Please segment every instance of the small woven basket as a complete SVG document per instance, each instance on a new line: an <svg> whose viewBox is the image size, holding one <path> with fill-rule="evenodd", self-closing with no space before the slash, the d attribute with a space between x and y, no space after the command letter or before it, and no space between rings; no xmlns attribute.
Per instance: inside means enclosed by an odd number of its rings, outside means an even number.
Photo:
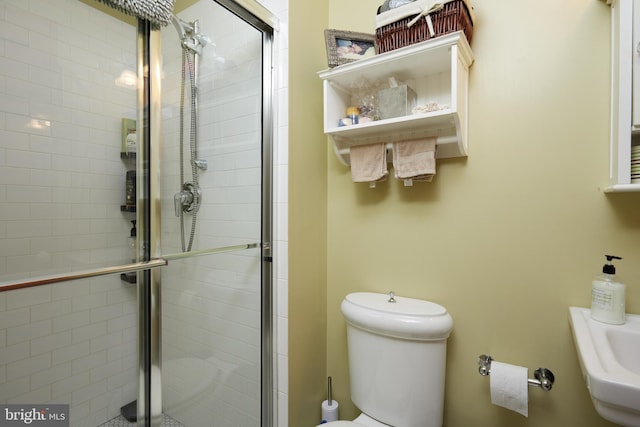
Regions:
<svg viewBox="0 0 640 427"><path fill-rule="evenodd" d="M456 0L445 3L443 8L433 13L429 14L433 24L434 34L432 35L429 30L426 19L422 16L411 28L406 25L418 15L413 15L376 29L376 45L377 53L383 53L441 36L450 33L458 31L463 31L470 45L473 33L473 22L466 4L464 0Z"/></svg>

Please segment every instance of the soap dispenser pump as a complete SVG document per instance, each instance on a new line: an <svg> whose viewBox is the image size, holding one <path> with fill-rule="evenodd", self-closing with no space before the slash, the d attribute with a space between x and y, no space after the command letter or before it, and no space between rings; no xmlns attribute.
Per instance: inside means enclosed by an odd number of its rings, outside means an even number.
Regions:
<svg viewBox="0 0 640 427"><path fill-rule="evenodd" d="M610 324L623 324L626 322L625 311L625 293L626 287L624 284L617 281L615 276L616 270L612 262L615 259L620 260L623 258L613 255L605 255L607 262L602 269L602 273L594 278L592 285L591 318L598 321Z"/></svg>

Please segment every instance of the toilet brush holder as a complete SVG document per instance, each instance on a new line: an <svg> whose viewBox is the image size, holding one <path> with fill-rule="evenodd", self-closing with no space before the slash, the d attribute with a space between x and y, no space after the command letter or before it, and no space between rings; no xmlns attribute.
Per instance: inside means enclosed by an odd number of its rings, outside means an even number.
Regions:
<svg viewBox="0 0 640 427"><path fill-rule="evenodd" d="M322 416L322 423L337 421L339 418L339 406L338 402L332 399L332 381L331 377L328 377L328 381L327 400L323 401L321 406Z"/></svg>
<svg viewBox="0 0 640 427"><path fill-rule="evenodd" d="M327 422L336 421L339 419L339 405L337 401L333 400L333 401L326 400L322 402L322 421L323 423Z"/></svg>

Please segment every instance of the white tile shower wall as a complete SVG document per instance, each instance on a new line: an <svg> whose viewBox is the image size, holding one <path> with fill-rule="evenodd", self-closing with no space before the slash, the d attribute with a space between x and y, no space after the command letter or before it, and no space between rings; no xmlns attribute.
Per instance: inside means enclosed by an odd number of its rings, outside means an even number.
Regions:
<svg viewBox="0 0 640 427"><path fill-rule="evenodd" d="M1 58L0 69L4 82L0 98L4 120L2 128L2 162L0 172L3 194L0 221L3 225L3 248L0 257L0 276L3 280L96 265L104 265L125 260L122 248L126 243L127 224L118 210L123 201L124 167L119 157L121 116L135 114L135 92L114 86L114 81L123 69L133 68L135 49L135 30L74 0L66 0L55 5L43 0L12 2L4 0L2 29L4 54Z"/></svg>
<svg viewBox="0 0 640 427"><path fill-rule="evenodd" d="M114 81L124 69L134 70L135 61L135 29L75 0L0 0L0 280L4 281L36 275L128 262L128 220L120 212L123 196L125 167L120 159L120 121L122 117L135 118L135 91L115 86ZM70 403L71 426L95 426L117 414L120 407L136 397L136 341L135 288L123 286L118 277L105 277L0 293L0 402L43 403Z"/></svg>

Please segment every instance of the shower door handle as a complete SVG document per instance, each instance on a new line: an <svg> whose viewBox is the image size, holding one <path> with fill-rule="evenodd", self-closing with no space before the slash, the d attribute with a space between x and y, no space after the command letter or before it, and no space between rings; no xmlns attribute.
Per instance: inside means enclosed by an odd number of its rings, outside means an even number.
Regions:
<svg viewBox="0 0 640 427"><path fill-rule="evenodd" d="M38 278L32 278L28 280L21 280L10 282L0 283L0 292L52 284L107 275L109 275L147 270L168 265L168 260L163 258L157 258L147 261L142 261L124 265L98 268L94 269L54 275L45 276Z"/></svg>

